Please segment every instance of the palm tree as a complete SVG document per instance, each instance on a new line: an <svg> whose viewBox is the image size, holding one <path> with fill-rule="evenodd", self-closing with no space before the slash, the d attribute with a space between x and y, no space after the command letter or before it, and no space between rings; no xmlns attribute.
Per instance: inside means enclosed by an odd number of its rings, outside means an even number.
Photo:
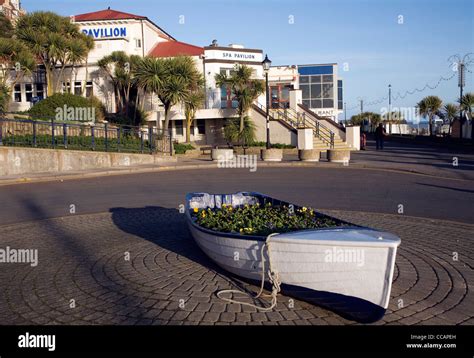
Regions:
<svg viewBox="0 0 474 358"><path fill-rule="evenodd" d="M198 109L202 106L204 102L205 96L203 89L199 88L198 90L192 91L188 97L184 102L186 122L186 143L190 143L190 133L197 109Z"/></svg>
<svg viewBox="0 0 474 358"><path fill-rule="evenodd" d="M440 111L442 107L442 101L439 97L435 96L427 96L420 101L417 105L419 110L419 114L422 116L427 116L429 120L429 131L431 137L434 134L433 127L433 122L434 118Z"/></svg>
<svg viewBox="0 0 474 358"><path fill-rule="evenodd" d="M95 42L93 38L90 36L86 36L86 37L83 42L85 47L86 47L88 53L93 50L95 46ZM89 76L89 71L88 56L86 56L85 59L85 77L86 81L85 81L82 89L82 93L84 93L87 83Z"/></svg>
<svg viewBox="0 0 474 358"><path fill-rule="evenodd" d="M0 38L0 82L6 86L8 81L8 85L12 88L24 75L32 73L36 67L36 63L32 55L22 43L15 39ZM12 74L12 69L13 71L13 77Z"/></svg>
<svg viewBox="0 0 474 358"><path fill-rule="evenodd" d="M445 105L444 106L441 113L444 120L448 121L449 127L449 129L448 134L451 135L452 125L454 120L455 120L459 110L458 106L454 104L450 103L449 103Z"/></svg>
<svg viewBox="0 0 474 358"><path fill-rule="evenodd" d="M77 41L83 39L85 35L80 32L77 24L71 23L69 18L60 16L52 12L40 12L31 13L23 16L18 19L15 29L15 34L19 41L25 44L36 58L44 65L46 73L48 95L52 95L56 92L61 81L64 69L69 62L69 45L71 41ZM55 77L55 71L58 64L60 67L59 74Z"/></svg>
<svg viewBox="0 0 474 358"><path fill-rule="evenodd" d="M169 126L169 115L171 108L179 103L185 103L200 80L201 76L197 69L194 61L191 57L185 56L163 59L157 58L144 58L138 61L134 74L136 78L138 86L146 92L156 94L164 106L165 114L164 131L167 131Z"/></svg>
<svg viewBox="0 0 474 358"><path fill-rule="evenodd" d="M17 82L24 76L32 73L36 67L36 62L32 55L24 45L15 39L0 38L0 113L4 113L8 111L10 101L10 97L12 90Z"/></svg>
<svg viewBox="0 0 474 358"><path fill-rule="evenodd" d="M462 111L466 111L471 122L471 140L473 140L474 142L474 129L473 118L472 114L474 105L474 93L471 92L464 94L460 102L460 106ZM462 126L462 120L460 125Z"/></svg>
<svg viewBox="0 0 474 358"><path fill-rule="evenodd" d="M140 61L142 59L138 56L134 55L129 56L124 51L115 51L104 57L98 61L98 66L105 71L111 80L114 88L114 94L117 112L123 113L128 117L130 113L131 94L132 90L137 84L137 80L135 77L135 69Z"/></svg>
<svg viewBox="0 0 474 358"><path fill-rule="evenodd" d="M254 70L246 65L236 65L233 71L229 77L225 74L217 74L215 77L217 87L229 86L238 103L237 111L240 118L240 124L239 129L242 133L244 129L244 119L247 115L253 103L261 94L265 92L265 81L252 78L254 74Z"/></svg>
<svg viewBox="0 0 474 358"><path fill-rule="evenodd" d="M80 64L87 58L88 54L88 50L84 42L78 41L70 42L68 44L68 52L69 52L67 60L71 63L71 68L69 82L70 86L69 88L69 92L74 93L74 85L77 74L75 70L76 65ZM82 92L82 86L81 88L81 94Z"/></svg>

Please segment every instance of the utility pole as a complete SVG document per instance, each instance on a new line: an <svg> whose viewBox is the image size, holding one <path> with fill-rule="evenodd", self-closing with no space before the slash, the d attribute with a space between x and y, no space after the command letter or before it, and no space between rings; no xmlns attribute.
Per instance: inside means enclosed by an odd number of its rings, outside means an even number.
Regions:
<svg viewBox="0 0 474 358"><path fill-rule="evenodd" d="M358 100L360 101L360 115L364 128L366 124L365 123L365 119L362 118L363 110L363 99Z"/></svg>
<svg viewBox="0 0 474 358"><path fill-rule="evenodd" d="M388 85L389 96L388 94L389 104L389 134L393 133L392 132L392 114L391 97L391 84Z"/></svg>
<svg viewBox="0 0 474 358"><path fill-rule="evenodd" d="M460 89L460 118L460 138L462 141L463 135L462 136L463 128L463 110L462 106L463 92L463 88L465 85L465 74L464 69L465 71L465 65L463 61L458 62L458 85Z"/></svg>

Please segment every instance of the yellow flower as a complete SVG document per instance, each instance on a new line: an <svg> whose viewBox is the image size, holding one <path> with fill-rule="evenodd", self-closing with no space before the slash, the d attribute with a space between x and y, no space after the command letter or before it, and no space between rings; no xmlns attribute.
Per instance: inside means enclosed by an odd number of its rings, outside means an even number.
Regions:
<svg viewBox="0 0 474 358"><path fill-rule="evenodd" d="M200 210L199 209L195 207L194 209L194 213L196 213Z"/></svg>
<svg viewBox="0 0 474 358"><path fill-rule="evenodd" d="M202 217L205 217L206 215L205 211L202 211Z"/></svg>
<svg viewBox="0 0 474 358"><path fill-rule="evenodd" d="M231 211L233 210L232 206L229 206L228 210Z"/></svg>
<svg viewBox="0 0 474 358"><path fill-rule="evenodd" d="M306 212L307 210L306 206L305 208L304 206L302 209L303 212Z"/></svg>
<svg viewBox="0 0 474 358"><path fill-rule="evenodd" d="M242 232L243 234L243 229L242 228L239 230L241 234Z"/></svg>

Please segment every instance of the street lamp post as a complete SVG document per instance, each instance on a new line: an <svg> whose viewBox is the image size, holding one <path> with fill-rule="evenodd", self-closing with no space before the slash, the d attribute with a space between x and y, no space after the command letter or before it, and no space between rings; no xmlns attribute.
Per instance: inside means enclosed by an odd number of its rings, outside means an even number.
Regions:
<svg viewBox="0 0 474 358"><path fill-rule="evenodd" d="M266 88L266 149L270 149L271 146L270 141L270 122L269 118L270 98L270 92L268 79L268 75L271 64L271 60L269 60L267 55L266 54L265 58L262 63L264 72L265 72Z"/></svg>

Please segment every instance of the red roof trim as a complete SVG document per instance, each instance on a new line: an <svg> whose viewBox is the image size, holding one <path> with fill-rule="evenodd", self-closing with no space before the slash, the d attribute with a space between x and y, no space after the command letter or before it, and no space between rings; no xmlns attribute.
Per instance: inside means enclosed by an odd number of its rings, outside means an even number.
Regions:
<svg viewBox="0 0 474 358"><path fill-rule="evenodd" d="M137 19L146 19L146 17L132 14L118 11L109 9L105 9L107 10L103 10L89 13L81 14L74 16L74 21L90 21L111 20Z"/></svg>
<svg viewBox="0 0 474 358"><path fill-rule="evenodd" d="M156 45L148 54L149 56L158 57L174 57L182 55L193 56L198 56L204 54L204 49L201 47L193 45L178 41L169 41L167 42L161 42Z"/></svg>

